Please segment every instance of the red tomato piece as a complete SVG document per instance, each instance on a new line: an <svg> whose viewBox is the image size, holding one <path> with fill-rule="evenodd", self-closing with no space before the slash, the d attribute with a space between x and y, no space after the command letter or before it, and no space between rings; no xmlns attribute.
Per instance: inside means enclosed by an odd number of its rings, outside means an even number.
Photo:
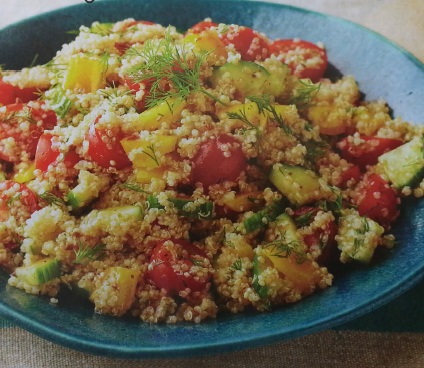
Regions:
<svg viewBox="0 0 424 368"><path fill-rule="evenodd" d="M0 105L8 105L13 104L18 102L22 103L26 103L30 101L37 100L39 96L39 88L33 87L21 88L12 85L4 81L0 80Z"/></svg>
<svg viewBox="0 0 424 368"><path fill-rule="evenodd" d="M361 216L365 216L375 221L387 229L390 228L391 224L395 221L399 214L398 203L398 196L395 190L389 186L389 183L385 181L382 177L374 173L369 174L358 185L356 192L357 196L356 201L358 211Z"/></svg>
<svg viewBox="0 0 424 368"><path fill-rule="evenodd" d="M6 221L8 218L11 212L16 211L19 217L29 218L31 214L41 208L38 196L24 184L17 183L11 180L8 180L0 183L0 221Z"/></svg>
<svg viewBox="0 0 424 368"><path fill-rule="evenodd" d="M153 83L153 79L147 79L137 83L133 81L129 78L125 78L125 83L128 87L133 93L134 95L141 90L144 90L144 94L142 98L138 101L136 101L136 106L135 106L138 112L141 112L145 110L147 105L147 101L150 95L150 89Z"/></svg>
<svg viewBox="0 0 424 368"><path fill-rule="evenodd" d="M38 142L35 157L35 168L45 172L48 170L49 164L54 166L59 163L58 158L60 154L59 150L53 143L55 136L49 133L44 133L40 138ZM65 154L62 161L66 167L71 168L75 166L80 160L80 156L76 153L75 148L71 147Z"/></svg>
<svg viewBox="0 0 424 368"><path fill-rule="evenodd" d="M337 143L337 147L340 149L341 155L344 158L348 161L358 166L363 169L367 166L377 164L379 156L402 145L402 141L398 139L385 138L368 136L360 136L360 144L355 144L356 137L348 136Z"/></svg>
<svg viewBox="0 0 424 368"><path fill-rule="evenodd" d="M15 93L14 86L1 80L0 81L0 105L7 105L12 104L16 102L16 98Z"/></svg>
<svg viewBox="0 0 424 368"><path fill-rule="evenodd" d="M258 61L266 59L269 55L269 43L266 38L256 31L250 28L242 26L230 26L227 32L219 36L226 45L232 44L236 50L240 53L242 60L249 61Z"/></svg>
<svg viewBox="0 0 424 368"><path fill-rule="evenodd" d="M307 206L303 206L298 208L294 211L293 217L298 226L306 226L310 224L320 209L317 207Z"/></svg>
<svg viewBox="0 0 424 368"><path fill-rule="evenodd" d="M120 142L123 137L121 132L118 130L108 131L105 129L96 127L96 122L93 122L90 126L85 138L88 142L88 148L87 153L91 160L95 162L103 168L107 168L114 167L119 170L131 166L132 164L124 150Z"/></svg>
<svg viewBox="0 0 424 368"><path fill-rule="evenodd" d="M41 108L30 107L24 104L19 103L5 106L0 112L0 159L11 162L17 162L21 161L23 156L27 156L28 160L34 158L38 141L43 131L51 129L56 125L57 119L56 114L52 111L46 111Z"/></svg>
<svg viewBox="0 0 424 368"><path fill-rule="evenodd" d="M240 142L230 135L223 134L213 139L209 139L201 144L193 160L192 177L192 183L200 182L206 188L214 184L221 183L225 181L236 181L240 175L247 167L247 163L246 158L241 148Z"/></svg>
<svg viewBox="0 0 424 368"><path fill-rule="evenodd" d="M170 239L158 243L153 250L148 269L147 277L158 289L164 289L170 295L177 295L188 288L192 292L202 291L206 289L211 277L209 271L198 264L202 264L206 257L202 250L186 240L180 239ZM196 266L194 270L192 266Z"/></svg>
<svg viewBox="0 0 424 368"><path fill-rule="evenodd" d="M317 262L322 265L328 265L336 260L337 251L336 253L337 243L335 239L338 232L338 229L335 221L333 220L326 224L324 228L320 228L311 234L308 234L303 237L304 243L310 248L315 247L319 247L321 250L321 254L317 257Z"/></svg>
<svg viewBox="0 0 424 368"><path fill-rule="evenodd" d="M193 33L197 34L202 32L213 27L217 27L218 25L217 23L210 21L202 21L193 25L193 26L188 29L187 33Z"/></svg>
<svg viewBox="0 0 424 368"><path fill-rule="evenodd" d="M341 174L341 181L339 185L342 187L347 187L349 181L350 182L357 183L360 179L362 174L361 173L359 166L355 165L351 165L350 167Z"/></svg>
<svg viewBox="0 0 424 368"><path fill-rule="evenodd" d="M15 87L15 95L18 101L25 103L36 100L40 97L39 96L40 89L35 87L29 87L23 88Z"/></svg>
<svg viewBox="0 0 424 368"><path fill-rule="evenodd" d="M270 53L276 55L281 55L283 62L288 65L294 75L300 78L308 78L317 83L323 76L328 66L328 57L326 51L322 48L311 42L303 40L293 39L282 39L273 41L270 46Z"/></svg>

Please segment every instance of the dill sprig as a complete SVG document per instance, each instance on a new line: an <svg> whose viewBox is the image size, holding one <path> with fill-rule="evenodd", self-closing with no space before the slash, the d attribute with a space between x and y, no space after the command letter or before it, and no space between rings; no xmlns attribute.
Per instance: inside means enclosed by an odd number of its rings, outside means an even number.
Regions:
<svg viewBox="0 0 424 368"><path fill-rule="evenodd" d="M271 95L267 94L256 96L249 96L248 99L256 104L260 113L264 114L265 112L269 113L269 117L278 124L279 127L288 135L293 135L293 132L289 126L287 126L281 114L279 114L275 107L275 104Z"/></svg>
<svg viewBox="0 0 424 368"><path fill-rule="evenodd" d="M195 56L192 62L188 57L190 52L182 46L177 48L168 32L162 40L150 40L146 41L141 50L132 47L127 51L127 55L134 55L141 58L142 62L129 69L128 76L133 80L137 82L147 81L152 81L149 95L146 102L147 109L169 100L173 99L177 101L184 100L192 93L200 92L220 103L223 103L204 88L200 77L202 65L205 63L209 53L205 52L197 54L192 53L191 55ZM168 83L170 88L163 86Z"/></svg>
<svg viewBox="0 0 424 368"><path fill-rule="evenodd" d="M54 204L60 206L65 204L64 200L56 196L50 192L47 191L37 195L40 198L49 204Z"/></svg>
<svg viewBox="0 0 424 368"><path fill-rule="evenodd" d="M369 223L367 218L362 216L361 220L361 224L359 228L355 230L355 237L353 246L354 248L353 255L356 255L357 253L364 244L365 242L365 234L370 231Z"/></svg>
<svg viewBox="0 0 424 368"><path fill-rule="evenodd" d="M150 193L141 188L139 185L130 182L126 182L122 184L121 185L121 186L127 189L137 192L148 194L150 194Z"/></svg>
<svg viewBox="0 0 424 368"><path fill-rule="evenodd" d="M11 207L13 203L17 200L19 200L22 195L22 193L18 193L8 199L7 201L7 205L10 207Z"/></svg>
<svg viewBox="0 0 424 368"><path fill-rule="evenodd" d="M320 82L316 84L308 79L300 79L299 82L300 83L299 87L295 89L293 94L289 102L289 103L294 104L300 108L307 106L311 101L313 97L317 94L321 86Z"/></svg>
<svg viewBox="0 0 424 368"><path fill-rule="evenodd" d="M227 115L229 119L239 120L249 127L248 128L247 130L255 130L258 134L259 135L260 134L260 130L259 127L254 124L247 118L247 113L246 115L245 107L238 112L228 112Z"/></svg>
<svg viewBox="0 0 424 368"><path fill-rule="evenodd" d="M89 261L93 261L97 259L104 253L105 249L105 245L101 243L98 244L93 247L91 247L87 245L85 245L81 242L79 242L78 245L78 250L75 251L75 259L73 263L76 264L86 265Z"/></svg>
<svg viewBox="0 0 424 368"><path fill-rule="evenodd" d="M241 271L242 269L242 262L241 258L239 258L235 261L234 261L230 268L235 271Z"/></svg>
<svg viewBox="0 0 424 368"><path fill-rule="evenodd" d="M147 146L147 150L142 150L142 154L143 153L153 160L156 164L158 166L160 166L159 160L158 158L153 144L151 144Z"/></svg>
<svg viewBox="0 0 424 368"><path fill-rule="evenodd" d="M306 254L298 249L302 248L299 240L287 240L284 232L280 233L280 237L273 241L266 243L261 246L264 248L270 248L271 256L282 258L288 258L292 254L294 254L296 258L296 263L301 264L306 261Z"/></svg>

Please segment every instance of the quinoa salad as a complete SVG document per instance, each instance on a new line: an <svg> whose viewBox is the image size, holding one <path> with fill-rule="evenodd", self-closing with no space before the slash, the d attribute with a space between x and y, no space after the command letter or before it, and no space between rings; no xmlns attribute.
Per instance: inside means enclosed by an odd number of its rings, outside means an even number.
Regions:
<svg viewBox="0 0 424 368"><path fill-rule="evenodd" d="M65 291L90 302L95 312L115 316L132 316L148 323L200 322L223 313L268 312L337 284L337 271L350 263L372 267L378 254L398 245L390 230L400 214L401 197L424 195L424 128L392 116L385 101L364 101L354 76L343 76L335 80L325 77L329 59L324 45L298 39L272 39L249 27L204 19L185 31L142 20L127 19L114 23L94 23L75 31L75 39L61 48L50 62L16 71L0 70L0 268L9 274L8 284L31 294L43 295L60 307L60 294Z"/></svg>

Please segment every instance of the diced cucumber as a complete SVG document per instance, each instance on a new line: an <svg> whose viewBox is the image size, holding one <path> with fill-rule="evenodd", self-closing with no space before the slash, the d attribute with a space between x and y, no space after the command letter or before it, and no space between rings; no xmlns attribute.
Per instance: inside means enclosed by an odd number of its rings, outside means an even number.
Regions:
<svg viewBox="0 0 424 368"><path fill-rule="evenodd" d="M356 210L351 209L343 210L343 211L338 224L338 236L336 236L338 247L341 251L341 262L345 263L351 260L356 260L362 263L369 263L371 260L375 250L379 243L384 232L384 228L374 221L366 217L360 216Z"/></svg>
<svg viewBox="0 0 424 368"><path fill-rule="evenodd" d="M206 219L210 219L214 217L214 206L213 202L209 201L202 203L196 203L196 201L192 199L184 198L168 198L168 201L174 205L178 212L181 216L189 218ZM157 197L153 195L148 195L147 200L148 208L165 209L159 202Z"/></svg>
<svg viewBox="0 0 424 368"><path fill-rule="evenodd" d="M246 233L250 233L257 230L262 229L266 227L268 223L274 221L284 210L283 204L280 202L274 202L260 211L255 213L251 216L247 218L243 221L243 226Z"/></svg>
<svg viewBox="0 0 424 368"><path fill-rule="evenodd" d="M255 253L253 260L253 279L252 284L253 288L257 294L258 294L261 299L261 300L266 302L268 297L268 287L265 285L261 285L259 282L259 277L264 270L266 265L259 261L259 256Z"/></svg>
<svg viewBox="0 0 424 368"><path fill-rule="evenodd" d="M15 273L16 277L26 283L33 286L39 286L60 276L61 272L60 263L57 259L48 258L37 261L32 264L27 266L23 266L16 268Z"/></svg>
<svg viewBox="0 0 424 368"><path fill-rule="evenodd" d="M378 159L383 168L386 175L396 188L402 188L406 186L413 186L419 183L424 177L424 137L416 137L410 141L382 155Z"/></svg>
<svg viewBox="0 0 424 368"><path fill-rule="evenodd" d="M108 186L108 181L106 178L100 177L85 170L81 170L78 178L79 184L74 188L67 194L67 201L74 211L80 209L88 204L93 200L98 197L99 193Z"/></svg>
<svg viewBox="0 0 424 368"><path fill-rule="evenodd" d="M216 87L221 83L223 79L234 85L238 92L243 98L249 96L254 96L266 94L270 94L274 96L280 96L283 92L285 88L285 77L286 73L285 66L281 64L282 69L277 72L270 73L267 69L256 63L247 61L240 61L237 63L227 63L214 70L211 80L212 86ZM278 78L277 74L282 74Z"/></svg>
<svg viewBox="0 0 424 368"><path fill-rule="evenodd" d="M105 222L110 221L119 221L123 222L132 221L143 220L143 210L141 206L133 205L122 205L124 206L119 206L103 209L98 211L98 217L104 220Z"/></svg>
<svg viewBox="0 0 424 368"><path fill-rule="evenodd" d="M89 297L94 303L97 311L120 316L126 313L131 306L135 297L136 289L141 273L141 271L137 269L133 269L117 266L112 266L103 272L102 281L100 288L95 288ZM107 295L105 295L105 291L103 285L106 283L112 286L106 290ZM110 301L108 303L104 303L105 297Z"/></svg>
<svg viewBox="0 0 424 368"><path fill-rule="evenodd" d="M270 173L269 179L282 194L294 205L301 205L316 201L326 196L321 185L320 179L316 173L300 166L295 166L279 163L274 165Z"/></svg>

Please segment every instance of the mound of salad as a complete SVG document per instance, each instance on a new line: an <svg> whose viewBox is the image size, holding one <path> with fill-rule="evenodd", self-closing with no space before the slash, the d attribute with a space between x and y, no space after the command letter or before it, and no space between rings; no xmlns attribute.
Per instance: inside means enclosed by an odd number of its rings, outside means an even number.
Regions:
<svg viewBox="0 0 424 368"><path fill-rule="evenodd" d="M299 39L273 39L249 27L203 20L184 32L152 22L128 19L113 23L94 23L90 26L81 26L72 42L65 44L47 64L28 67L18 71L0 70L0 266L11 275L7 283L28 293L49 296L51 303L60 303L62 291L91 302L95 312L117 316L130 315L150 323L200 322L224 312L269 311L328 287L333 283L333 271L353 261L371 266L377 252L387 252L396 242L390 230L399 215L402 196L424 196L424 154L423 127L392 117L385 101L364 101L354 77L344 76L332 81L325 76L329 61L323 44Z"/></svg>

